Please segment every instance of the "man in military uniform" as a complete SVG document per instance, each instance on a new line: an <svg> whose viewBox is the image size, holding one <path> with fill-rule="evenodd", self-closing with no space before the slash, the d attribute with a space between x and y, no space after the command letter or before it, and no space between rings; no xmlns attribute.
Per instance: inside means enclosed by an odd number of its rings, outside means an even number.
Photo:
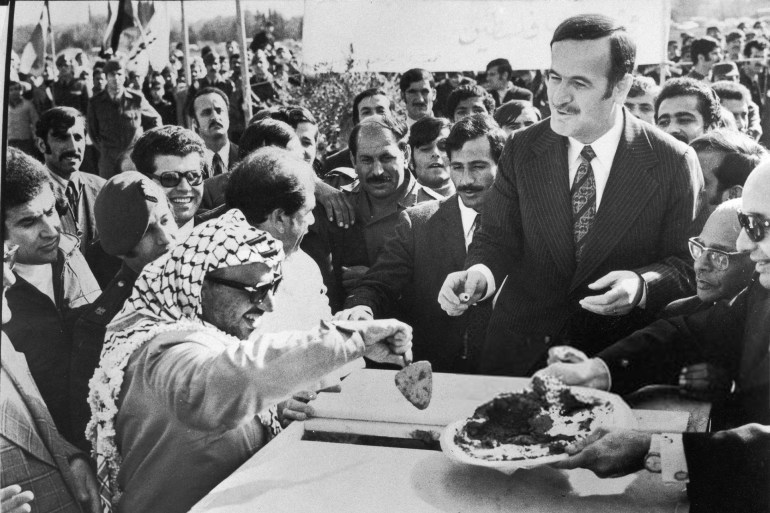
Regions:
<svg viewBox="0 0 770 513"><path fill-rule="evenodd" d="M96 301L86 308L75 324L73 332L73 349L70 376L70 393L72 432L77 446L85 451L91 448L83 435L91 413L88 401L89 382L98 364L107 326L122 308L125 301L130 295L135 281L144 266L175 247L178 230L170 204L162 188L146 175L132 171L127 171L113 177L106 183L95 202L96 222L100 232L100 243L104 252L122 260L121 268Z"/></svg>
<svg viewBox="0 0 770 513"><path fill-rule="evenodd" d="M92 139L100 152L99 173L103 178L108 179L118 172L118 164L122 156L145 130L162 125L161 116L149 104L140 91L133 91L124 86L125 71L121 62L117 60L111 60L103 67L108 80L106 89L92 98L88 107L88 125Z"/></svg>
<svg viewBox="0 0 770 513"><path fill-rule="evenodd" d="M87 112L89 97L88 85L85 81L75 77L75 69L73 61L65 55L60 55L56 61L56 66L58 70L58 79L51 86L52 93L55 106L75 108L83 114Z"/></svg>
<svg viewBox="0 0 770 513"><path fill-rule="evenodd" d="M401 211L418 203L440 199L440 195L419 185L407 168L410 157L406 125L389 117L372 115L356 125L350 135L349 146L359 182L340 188L355 211L355 221L349 228L341 227L330 220L322 206L317 206L315 213L316 222L303 242L303 249L315 259L321 269L328 291L333 313L341 308L346 293L357 285L359 279L375 261L387 237L393 233Z"/></svg>

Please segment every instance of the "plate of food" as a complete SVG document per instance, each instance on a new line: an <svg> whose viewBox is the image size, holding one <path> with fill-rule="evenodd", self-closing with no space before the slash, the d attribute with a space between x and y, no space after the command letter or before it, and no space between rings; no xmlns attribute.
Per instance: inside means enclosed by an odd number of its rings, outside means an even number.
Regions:
<svg viewBox="0 0 770 513"><path fill-rule="evenodd" d="M617 395L595 389L567 386L557 379L549 377L535 377L527 388L516 392L504 393L479 406L471 417L449 424L443 432L440 441L443 452L451 459L460 463L492 468L510 475L519 468L530 468L566 459L565 446L588 435L598 427L636 428L636 418L628 405Z"/></svg>

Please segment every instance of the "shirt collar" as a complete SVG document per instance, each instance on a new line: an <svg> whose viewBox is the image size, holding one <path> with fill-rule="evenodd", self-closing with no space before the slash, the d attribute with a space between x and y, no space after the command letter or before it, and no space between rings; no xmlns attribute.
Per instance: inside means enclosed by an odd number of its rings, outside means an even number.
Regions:
<svg viewBox="0 0 770 513"><path fill-rule="evenodd" d="M623 108L617 105L614 123L610 129L593 142L589 144L599 160L607 169L611 168L614 157L623 132L624 120ZM568 137L568 158L570 163L575 161L580 158L580 153L585 145L572 137Z"/></svg>
<svg viewBox="0 0 770 513"><path fill-rule="evenodd" d="M478 214L475 210L471 208L466 206L459 195L457 195L457 199L459 206L463 231L464 234L468 234L475 221Z"/></svg>
<svg viewBox="0 0 770 513"><path fill-rule="evenodd" d="M69 182L72 182L77 190L81 189L80 188L80 175L79 171L75 171L70 175L70 179L68 180L61 177L55 173L49 168L46 168L48 173L57 189L65 190Z"/></svg>

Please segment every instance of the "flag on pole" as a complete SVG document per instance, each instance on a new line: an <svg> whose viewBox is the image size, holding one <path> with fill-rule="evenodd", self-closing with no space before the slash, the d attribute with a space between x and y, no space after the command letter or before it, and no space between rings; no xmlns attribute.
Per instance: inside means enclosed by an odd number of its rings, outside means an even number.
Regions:
<svg viewBox="0 0 770 513"><path fill-rule="evenodd" d="M20 72L26 74L41 75L45 67L45 59L47 51L48 42L48 38L50 31L50 19L47 15L47 2L45 2L38 24L34 28L29 41L24 48L20 60Z"/></svg>
<svg viewBox="0 0 770 513"><path fill-rule="evenodd" d="M117 9L114 13L109 9L111 15L109 23L103 39L103 47L112 49L113 53L117 52L120 41L120 37L124 30L131 28L136 28L141 30L141 25L135 12L131 0L119 0Z"/></svg>
<svg viewBox="0 0 770 513"><path fill-rule="evenodd" d="M171 28L167 2L153 2L149 5L152 7L151 16L144 26L144 35L150 64L155 71L160 71L169 62L170 32ZM139 5L147 4L145 1Z"/></svg>

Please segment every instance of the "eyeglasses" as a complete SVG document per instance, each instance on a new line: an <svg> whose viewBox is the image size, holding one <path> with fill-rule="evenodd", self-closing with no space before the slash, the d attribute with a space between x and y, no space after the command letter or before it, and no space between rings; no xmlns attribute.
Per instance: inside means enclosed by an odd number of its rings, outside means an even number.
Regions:
<svg viewBox="0 0 770 513"><path fill-rule="evenodd" d="M770 229L770 220L766 219L762 215L742 213L739 209L738 216L739 224L745 231L750 240L756 243L761 242L765 236L765 230Z"/></svg>
<svg viewBox="0 0 770 513"><path fill-rule="evenodd" d="M181 172L171 171L169 172L164 172L159 175L154 175L153 178L157 179L163 187L176 187L181 182L182 176L186 179L190 185L196 186L201 184L203 180L203 174L197 171L189 171Z"/></svg>
<svg viewBox="0 0 770 513"><path fill-rule="evenodd" d="M269 292L275 294L282 280L282 275L278 274L274 278L272 282L254 286L247 285L243 283L210 275L206 275L204 279L218 284L244 291L249 293L249 299L252 304L261 305L265 300Z"/></svg>
<svg viewBox="0 0 770 513"><path fill-rule="evenodd" d="M715 268L720 271L726 270L728 268L730 260L730 256L736 256L746 254L746 252L728 252L704 246L697 238L691 238L688 240L689 250L691 255L694 260L696 260L706 253L709 263Z"/></svg>
<svg viewBox="0 0 770 513"><path fill-rule="evenodd" d="M15 266L16 260L16 256L20 245L13 245L6 251L4 251L4 255L3 259L4 265L8 265L8 269L12 271Z"/></svg>

